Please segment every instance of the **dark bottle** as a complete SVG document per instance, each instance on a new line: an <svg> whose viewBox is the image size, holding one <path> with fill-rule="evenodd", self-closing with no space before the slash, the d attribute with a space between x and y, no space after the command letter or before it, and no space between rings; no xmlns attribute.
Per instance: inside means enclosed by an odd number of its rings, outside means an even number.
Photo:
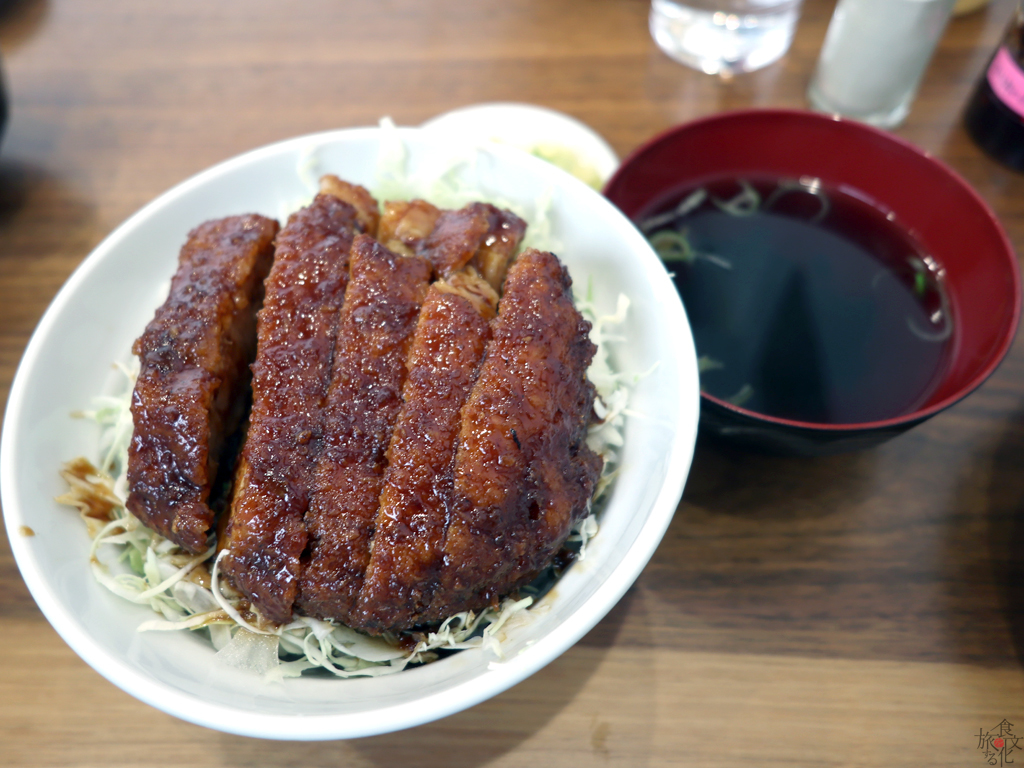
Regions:
<svg viewBox="0 0 1024 768"><path fill-rule="evenodd" d="M999 162L1017 170L1024 171L1024 0L1022 0L999 47L979 81L965 111L965 123L968 133L983 150Z"/></svg>

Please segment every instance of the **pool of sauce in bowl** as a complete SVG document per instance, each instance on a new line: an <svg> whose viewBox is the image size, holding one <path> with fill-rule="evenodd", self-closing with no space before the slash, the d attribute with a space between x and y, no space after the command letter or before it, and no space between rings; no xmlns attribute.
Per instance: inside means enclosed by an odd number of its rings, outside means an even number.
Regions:
<svg viewBox="0 0 1024 768"><path fill-rule="evenodd" d="M802 422L848 424L883 420L911 413L926 402L940 381L948 363L954 327L941 270L913 236L901 227L895 216L849 188L823 187L818 179L732 178L713 178L699 186L682 189L650 206L637 221L666 263L686 307L701 364L701 388L710 395L758 413Z"/></svg>

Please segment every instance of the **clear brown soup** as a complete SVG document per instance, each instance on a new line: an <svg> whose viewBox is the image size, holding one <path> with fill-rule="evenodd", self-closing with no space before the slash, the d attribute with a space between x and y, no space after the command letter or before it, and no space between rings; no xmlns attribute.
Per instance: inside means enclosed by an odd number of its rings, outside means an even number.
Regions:
<svg viewBox="0 0 1024 768"><path fill-rule="evenodd" d="M651 206L636 220L664 260L683 299L701 360L701 388L710 395L759 413L802 422L845 424L879 421L910 413L925 403L938 384L948 362L955 329L940 267L895 217L852 189L821 186L818 180L736 176L707 179L703 184L677 190Z"/></svg>

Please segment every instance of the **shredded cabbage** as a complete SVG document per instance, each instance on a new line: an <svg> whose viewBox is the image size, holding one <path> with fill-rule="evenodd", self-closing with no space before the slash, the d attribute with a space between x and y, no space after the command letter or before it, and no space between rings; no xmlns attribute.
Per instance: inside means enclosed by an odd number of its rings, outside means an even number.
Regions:
<svg viewBox="0 0 1024 768"><path fill-rule="evenodd" d="M194 557L149 529L127 511L127 451L133 430L129 403L139 364L133 357L133 365L116 365L125 376L120 394L95 398L94 409L76 414L100 426L99 470L83 460L68 463L61 472L70 489L56 501L78 508L91 536L90 568L97 581L120 598L151 608L159 617L141 623L139 631L206 631L219 660L273 680L298 676L308 670L320 669L340 677L375 676L399 672L410 665L433 661L443 651L478 649L491 655L498 664L503 657L502 644L509 632L529 623L532 612L526 611L555 579L550 573L521 590L521 598L506 597L496 609L455 613L434 630L397 637L370 637L338 623L298 616L284 627L266 622L221 578L214 546ZM611 363L609 345L623 340L615 331L625 320L629 300L621 295L614 314L599 314L589 287L585 295L576 295L577 307L592 324L591 338L598 349L588 374L599 394L594 408L603 421L590 429L587 443L605 459L595 498L602 496L614 477L629 393L628 376L616 372ZM377 199L425 198L444 207L458 207L482 197L459 179L458 167L475 162L472 155L439 161L437 167L415 177L405 174L405 147L390 120L384 120L378 166ZM553 250L548 214L550 192L529 211L501 199L488 201L513 210L528 222L533 246ZM585 559L587 544L599 531L593 511L573 529L569 540L578 550L576 559ZM315 192L317 163L315 151L302 154L296 171Z"/></svg>

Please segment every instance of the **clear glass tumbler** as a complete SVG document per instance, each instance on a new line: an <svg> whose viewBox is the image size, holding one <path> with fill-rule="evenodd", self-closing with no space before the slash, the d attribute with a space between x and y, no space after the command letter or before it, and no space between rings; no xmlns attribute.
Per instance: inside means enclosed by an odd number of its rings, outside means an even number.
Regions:
<svg viewBox="0 0 1024 768"><path fill-rule="evenodd" d="M890 128L900 124L908 114L922 77L949 17L955 0L839 0L828 28L816 70L808 89L808 99L812 107L820 111L848 116L879 127Z"/></svg>
<svg viewBox="0 0 1024 768"><path fill-rule="evenodd" d="M779 59L790 47L803 0L652 0L649 22L652 37L663 51L677 61L710 74L731 74L759 69Z"/></svg>

